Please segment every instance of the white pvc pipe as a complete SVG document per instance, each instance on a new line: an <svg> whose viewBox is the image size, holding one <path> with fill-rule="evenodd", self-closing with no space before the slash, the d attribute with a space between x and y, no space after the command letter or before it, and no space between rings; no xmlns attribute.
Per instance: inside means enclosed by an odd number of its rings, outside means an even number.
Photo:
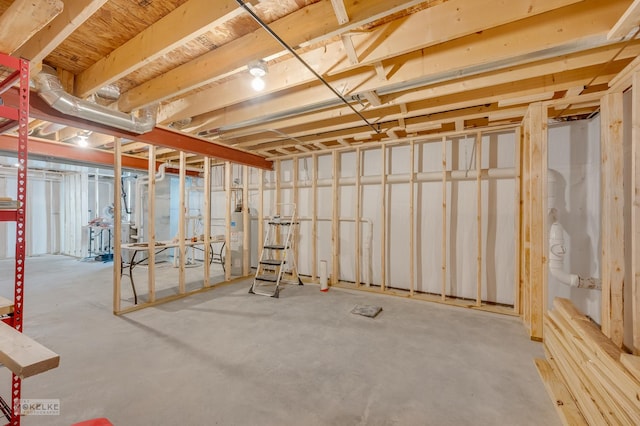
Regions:
<svg viewBox="0 0 640 426"><path fill-rule="evenodd" d="M559 222L555 221L550 227L549 242L549 271L552 276L562 284L575 288L584 288L602 290L601 280L597 278L583 278L575 274L565 272L564 267L564 259L567 251L564 245L564 230L562 226Z"/></svg>
<svg viewBox="0 0 640 426"><path fill-rule="evenodd" d="M483 169L481 172L481 179L513 179L515 176L515 168L493 168L491 169ZM477 175L477 170L458 170L454 171L448 171L446 177L447 181L458 180L475 180ZM436 172L424 172L416 173L414 181L419 183L430 182L441 182L442 178L442 171ZM387 176L387 183L410 183L410 174L392 174ZM360 177L360 183L364 185L371 184L379 184L381 178L378 174ZM355 177L341 177L338 182L340 186L351 185L355 185ZM333 183L333 179L318 179L316 182L317 187L331 187ZM289 181L280 183L280 189L287 189L293 187L293 182ZM311 182L298 182L298 188L304 188L311 187ZM275 183L266 183L263 189L275 189ZM257 185L252 185L249 189L257 189Z"/></svg>
<svg viewBox="0 0 640 426"><path fill-rule="evenodd" d="M321 260L320 263L320 290L324 292L328 291L327 261L325 260Z"/></svg>

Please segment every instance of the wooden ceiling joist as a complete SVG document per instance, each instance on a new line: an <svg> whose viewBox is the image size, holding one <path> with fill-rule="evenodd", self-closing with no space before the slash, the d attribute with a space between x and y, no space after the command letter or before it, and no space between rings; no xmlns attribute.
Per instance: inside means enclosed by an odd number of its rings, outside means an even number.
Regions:
<svg viewBox="0 0 640 426"><path fill-rule="evenodd" d="M569 54L582 43L594 43L596 49L600 43L607 43L605 35L621 8L619 0L612 3L598 0L589 3L604 21L593 24L593 17L588 11L570 7L571 14L566 16L554 12L531 18L524 22L513 23L404 55L386 62L395 71L386 82L375 78L370 67L362 67L357 74L331 80L334 87L348 87L350 91L376 90L401 83L440 74L452 69L466 70L483 64L489 72L492 61L506 69L505 58L516 58L507 64L511 67L534 62L536 54L550 56L549 52L555 49L560 57ZM159 111L159 123L205 114L195 120L201 124L212 118L211 128L223 127L229 116L233 116L235 122L243 122L242 116L255 117L274 111L268 102L249 102L246 109L239 103L255 99L255 92L251 90L245 78L226 81L223 87L214 87L161 107ZM302 106L331 100L331 94L318 84L312 84L314 78L292 58L273 65L266 80L270 91L283 91L296 87L296 92L286 91L282 96L292 99L280 103L275 111L282 110L289 105ZM306 61L321 64L320 74L331 69L335 70L344 53L341 43L336 42L302 55ZM616 53L603 53L600 57L604 63ZM233 105L222 114L216 110ZM602 35L597 40L592 37L594 32ZM559 60L555 65L565 68ZM417 26L411 31L420 31ZM622 55L630 54L623 50Z"/></svg>
<svg viewBox="0 0 640 426"><path fill-rule="evenodd" d="M140 68L174 49L187 41L195 38L213 29L232 12L239 6L235 0L212 1L208 0L189 0L154 24L149 27L77 76L76 96L85 97L101 87L114 81Z"/></svg>
<svg viewBox="0 0 640 426"><path fill-rule="evenodd" d="M450 0L401 19L379 27L369 33L353 34L353 41L359 54L360 64L372 65L380 61L479 32L502 25L539 15L563 7L581 2L586 0L552 0L533 3L528 0L514 0L509 2L509 7L503 7L504 3L500 0L487 0L482 2L461 0ZM332 74L354 68L343 61ZM384 39L384 43L379 43L379 39Z"/></svg>
<svg viewBox="0 0 640 426"><path fill-rule="evenodd" d="M62 12L56 16L50 24L43 28L16 51L15 55L29 60L33 63L39 63L64 41L68 36L91 16L109 0L66 0Z"/></svg>
<svg viewBox="0 0 640 426"><path fill-rule="evenodd" d="M62 1L58 0L15 0L9 7L0 17L0 52L11 54L15 52L22 44L46 25L62 12L64 5Z"/></svg>
<svg viewBox="0 0 640 426"><path fill-rule="evenodd" d="M628 8L608 33L607 38L610 39L618 39L627 36L632 30L640 25L640 0L634 0L632 4Z"/></svg>
<svg viewBox="0 0 640 426"><path fill-rule="evenodd" d="M563 72L575 71L572 76L585 72L590 73L586 82L599 71L589 67L600 67L610 59L621 47L617 44L550 60L540 61L533 65L509 68L503 71L484 74L463 80L455 80L434 85L423 89L419 89L383 96L385 104L400 105L421 100L441 98L447 96L479 89L513 83L543 76L551 70L556 70L558 75ZM211 128L219 128L242 121L271 114L284 114L291 104L304 108L310 100L322 99L321 87L291 92L256 105L252 104L241 105L216 112L208 123ZM307 123L314 120L308 114L300 118L292 118L270 123L270 125L287 126L294 126L298 123ZM624 49L618 58L627 60L640 54L640 44L635 44ZM317 113L325 119L349 113L344 109L327 110ZM508 92L519 85L515 84L511 86L504 86L499 93L486 92L493 96L503 93L503 97L512 96ZM254 127L265 127L263 123ZM245 126L245 131L253 126ZM583 84L581 80L576 86ZM226 136L233 135L233 131Z"/></svg>
<svg viewBox="0 0 640 426"><path fill-rule="evenodd" d="M119 101L119 108L124 111L129 111L161 101L215 81L220 76L241 68L252 60L268 57L281 51L282 47L263 30L259 29L251 33L239 38L147 82L125 93ZM330 1L322 0L273 22L270 26L279 36L292 46L330 38L337 32L360 26L420 2L415 0L395 0L391 3L387 0L370 0L366 2L350 0L349 14L353 18L346 27L338 24L335 19Z"/></svg>

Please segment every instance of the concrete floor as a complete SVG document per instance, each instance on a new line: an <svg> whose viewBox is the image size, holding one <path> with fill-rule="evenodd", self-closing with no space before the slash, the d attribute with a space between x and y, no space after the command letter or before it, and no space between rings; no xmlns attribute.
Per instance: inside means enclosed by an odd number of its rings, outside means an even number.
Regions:
<svg viewBox="0 0 640 426"><path fill-rule="evenodd" d="M287 286L278 299L247 294L248 283L227 286L167 304L117 317L112 314L112 264L82 262L69 257L47 256L27 259L25 332L61 355L61 367L23 381L23 398L60 398L61 415L23 417L24 425L65 425L96 417L107 417L116 425L546 425L561 424L533 366L533 358L542 356L541 345L530 341L517 318L392 297L334 289L322 294L317 285ZM13 260L1 260L0 294L10 296ZM375 320L350 314L355 304L375 304L385 309ZM1 369L0 392L6 397L11 382L6 369Z"/></svg>

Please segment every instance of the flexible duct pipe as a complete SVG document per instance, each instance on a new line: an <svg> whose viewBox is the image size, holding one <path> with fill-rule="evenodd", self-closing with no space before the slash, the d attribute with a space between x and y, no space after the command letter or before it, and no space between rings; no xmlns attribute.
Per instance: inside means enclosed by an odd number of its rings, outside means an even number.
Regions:
<svg viewBox="0 0 640 426"><path fill-rule="evenodd" d="M66 92L62 86L57 76L52 74L47 70L43 70L33 78L39 96L53 108L62 113L94 122L139 134L146 133L152 130L155 126L155 119L149 109L143 109L142 117L136 117L132 115L112 110L104 106L93 103L76 97Z"/></svg>

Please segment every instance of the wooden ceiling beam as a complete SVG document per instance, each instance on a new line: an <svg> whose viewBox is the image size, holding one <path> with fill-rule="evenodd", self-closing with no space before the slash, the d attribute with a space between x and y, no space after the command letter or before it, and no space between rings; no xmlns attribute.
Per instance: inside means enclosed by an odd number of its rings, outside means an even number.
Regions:
<svg viewBox="0 0 640 426"><path fill-rule="evenodd" d="M65 0L62 12L56 16L50 24L43 28L30 39L15 52L15 56L22 57L28 59L33 63L39 63L56 48L73 32L100 8L108 1L106 0Z"/></svg>
<svg viewBox="0 0 640 426"><path fill-rule="evenodd" d="M219 1L203 0L189 0L137 35L100 60L77 76L76 95L80 97L85 97L101 87L113 82L153 61L188 41L193 39L213 29L223 20L228 19L231 12L240 10L235 0L223 0Z"/></svg>
<svg viewBox="0 0 640 426"><path fill-rule="evenodd" d="M593 66L583 70L571 71L542 76L486 88L461 92L457 94L412 102L409 106L410 116L404 118L407 126L416 118L474 107L480 104L495 104L508 93L515 97L533 96L542 92L565 90L588 82L594 74L601 70L601 66ZM326 133L336 132L357 127L360 122L357 116L346 114L346 107L304 115L298 124L287 127L277 126L280 130L304 142L323 141ZM375 110L367 111L363 113L367 119L381 126L382 131L389 130L385 127L393 128L402 114L396 106L386 106ZM242 136L239 131L222 134L227 143L246 148L273 140L271 135L263 132ZM605 83L628 63L629 59L611 63L611 69L608 73L597 78L594 84ZM305 139L317 135L319 139Z"/></svg>
<svg viewBox="0 0 640 426"><path fill-rule="evenodd" d="M359 73L333 77L328 80L337 88L347 87L346 95L365 90L375 90L399 83L432 76L452 70L459 70L463 73L471 67L494 62L505 67L504 61L512 57L511 66L532 62L537 54L551 56L555 48L560 56L573 49L586 49L585 43L607 43L605 35L621 8L618 1L611 3L598 2L592 12L573 6L569 7L571 14L564 15L561 10L494 28L388 60L383 63L394 72L384 81L375 78L371 67L365 66L358 69ZM251 110L246 112L251 116L261 116L261 103L255 103L256 93L250 89L247 77L228 80L222 85L191 95L161 107L158 113L159 122L166 122L209 113L209 116L196 117L201 124L218 115L213 122L222 123L229 119L215 110L250 100ZM281 110L289 105L307 105L332 99L331 93L315 82L313 76L293 58L272 65L265 79L268 95L293 88L298 90L288 92L287 97L299 99L281 103L276 109ZM318 65L317 71L321 74L342 71L337 64L346 56L341 42L336 42L303 54L303 58L309 63ZM237 113L237 108L232 107L235 122L244 121ZM416 26L411 28L412 32L419 32L423 26ZM302 95L302 89L316 88ZM224 124L213 124L211 128L220 127ZM274 111L269 107L263 111ZM599 16L595 24L594 16Z"/></svg>
<svg viewBox="0 0 640 426"><path fill-rule="evenodd" d="M15 0L0 17L0 52L8 54L12 54L36 33L44 27L63 11L64 5L62 1L58 0Z"/></svg>
<svg viewBox="0 0 640 426"><path fill-rule="evenodd" d="M171 98L215 81L220 75L224 75L244 67L251 61L268 57L282 51L282 46L261 28L232 41L216 49L124 93L119 102L119 108L123 111L129 111ZM337 34L352 29L419 3L419 0L369 0L365 2L357 0L348 0L346 4L351 20L348 24L340 26L336 21L330 0L321 0L288 15L270 24L273 31L292 46L296 46L328 39Z"/></svg>
<svg viewBox="0 0 640 426"><path fill-rule="evenodd" d="M632 30L640 25L640 0L634 0L632 4L628 7L624 13L611 29L606 37L609 39L617 39L626 37Z"/></svg>
<svg viewBox="0 0 640 426"><path fill-rule="evenodd" d="M376 28L369 34L354 34L352 38L359 58L359 63L372 65L389 58L407 53L499 26L543 14L547 12L577 3L594 3L590 0L551 0L533 3L529 0L511 0L508 7L503 7L504 3L499 0L472 1L464 0L451 0L420 11ZM343 59L343 63L337 64L335 72L340 72L354 68ZM544 37L548 34L538 34L538 37ZM596 0L612 2L616 0Z"/></svg>
<svg viewBox="0 0 640 426"><path fill-rule="evenodd" d="M616 44L560 57L536 62L532 64L507 68L501 71L489 72L462 80L458 79L429 86L382 97L384 103L399 105L421 99L427 99L451 95L456 93L524 80L547 74L551 70L562 72L581 69L605 63L620 50L622 44ZM200 125L200 129L217 128L272 114L285 114L293 104L302 109L312 104L309 100L321 101L329 98L320 87L313 87L275 97L257 104L249 103L239 105L210 113L212 118L207 120L209 113L194 119L192 123ZM421 54L416 63L404 62L411 69L404 73L401 67L396 73L398 78L405 78L410 74L415 75L428 58L456 60L464 61L459 55L447 56L446 49L441 56L426 49L424 58ZM635 42L620 53L619 59L628 59L640 55L640 42ZM470 63L460 62L465 66L472 66L474 62L482 59L469 58ZM299 119L280 119L280 123L294 122ZM344 79L345 84L355 84L357 80ZM266 123L259 123L254 127L264 127ZM391 82L396 82L395 75ZM346 109L343 113L350 114ZM268 125L278 125L273 122ZM496 41L503 41L499 37Z"/></svg>

